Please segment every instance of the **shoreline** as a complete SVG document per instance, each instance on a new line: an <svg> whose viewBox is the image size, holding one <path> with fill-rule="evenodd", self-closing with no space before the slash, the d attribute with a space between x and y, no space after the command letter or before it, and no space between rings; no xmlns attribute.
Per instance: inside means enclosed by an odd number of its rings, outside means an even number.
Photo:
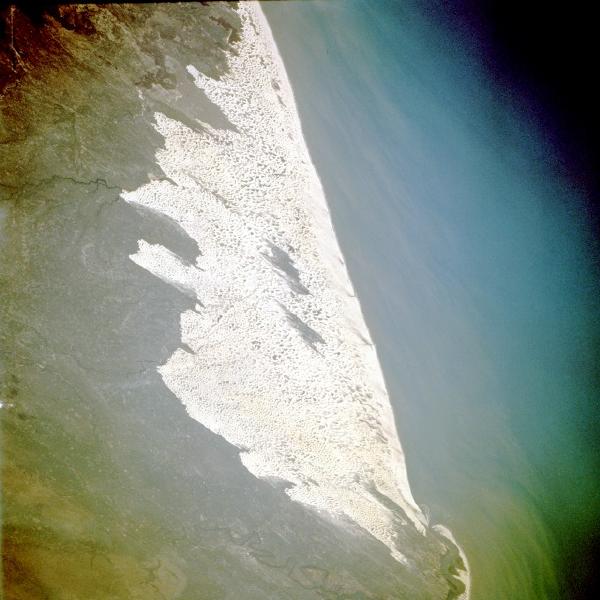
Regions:
<svg viewBox="0 0 600 600"><path fill-rule="evenodd" d="M470 600L472 583L470 566L465 552L462 547L457 541L451 530L442 524L435 524L430 527L449 540L457 549L461 559L463 561L465 568L463 572L457 575L458 579L465 585L465 592L456 598L459 600Z"/></svg>
<svg viewBox="0 0 600 600"><path fill-rule="evenodd" d="M300 116L296 102L292 85L279 49L275 40L268 20L261 6L259 1L250 3L255 7L255 15L260 22L273 49L273 55L276 59L280 69L289 88L289 95L292 102L293 112L296 118L296 124L305 148L306 153L309 157L318 185L318 193L326 206L330 222L330 227L339 251L343 257L343 252L339 244L324 190L316 166L313 161L304 134ZM389 419L393 428L388 440L398 446L397 450L401 456L402 477L406 480L406 486L403 490L403 496L413 504L421 525L426 524L428 519L414 499L410 487L405 461L405 455L403 451L391 403L389 403L390 412ZM465 586L465 592L459 596L457 600L470 600L472 583L470 566L465 551L448 528L441 524L425 525L438 532L455 545L466 569L458 574L458 578ZM377 352L376 346L373 342L357 295L355 294L363 326L368 335L368 339ZM355 293L353 284L344 262L342 267L353 291ZM386 381L378 359L377 368L383 380Z"/></svg>
<svg viewBox="0 0 600 600"><path fill-rule="evenodd" d="M146 271L197 299L196 307L181 314L182 345L157 369L166 385L183 404L189 416L237 447L242 465L257 478L290 482L283 492L295 502L345 518L386 546L393 560L412 569L414 576L426 577L418 566L427 554L441 552L442 544L426 537L425 517L410 491L404 455L380 363L340 249L324 191L307 146L289 78L266 18L258 3L240 5L241 35L230 57L227 74L217 80L206 75L191 63L186 66L188 76L233 127L222 129L201 121L198 131L159 111L154 112L154 128L165 140L155 157L166 179L149 181L121 198L172 218L202 249L194 264L188 264L166 247L140 239L131 260Z"/></svg>
<svg viewBox="0 0 600 600"><path fill-rule="evenodd" d="M315 180L315 194L311 196L320 200L325 208L328 228L324 231L333 238L331 246L321 245L333 267L338 254L343 257L343 252L340 246L331 217L330 210L322 184L305 139L300 117L291 82L268 21L258 1L248 3L255 9L255 15L260 22L266 37L273 49L272 56L276 59L280 71L284 76L284 80L289 88L288 97L292 106L295 124L302 142L304 151L309 158L311 170ZM402 468L401 476L406 485L402 489L402 493L415 512L415 526L419 529L426 522L426 517L414 499L411 491L405 464L405 455L402 448L392 407L389 401L386 408L389 408L388 420L387 425L389 429L387 433L389 442L394 450L398 455ZM373 341L358 298L344 260L342 264L335 265L334 269L342 271L346 283L355 297L360 321L355 324L361 328L363 333L377 353L377 348ZM377 358L374 365L379 378L383 381L386 394L385 379Z"/></svg>

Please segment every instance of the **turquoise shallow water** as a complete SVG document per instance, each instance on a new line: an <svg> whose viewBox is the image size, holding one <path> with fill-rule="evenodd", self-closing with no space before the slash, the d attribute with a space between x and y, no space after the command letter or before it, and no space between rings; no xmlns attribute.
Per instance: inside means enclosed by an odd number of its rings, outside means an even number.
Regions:
<svg viewBox="0 0 600 600"><path fill-rule="evenodd" d="M498 88L456 38L432 26L411 3L330 2L270 3L264 5L293 85L309 148L324 184L338 236L378 350L395 409L415 498L430 509L433 520L449 525L468 554L473 576L473 598L583 598L598 524L595 356L599 331L597 278L593 268L597 249L587 219L583 194L554 171L555 152L536 123L527 121L512 90Z"/></svg>

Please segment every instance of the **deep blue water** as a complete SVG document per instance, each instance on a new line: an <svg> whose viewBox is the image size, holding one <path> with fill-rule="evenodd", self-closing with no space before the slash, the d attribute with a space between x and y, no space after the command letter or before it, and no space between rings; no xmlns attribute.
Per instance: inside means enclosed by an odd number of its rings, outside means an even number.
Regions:
<svg viewBox="0 0 600 600"><path fill-rule="evenodd" d="M433 520L449 525L468 554L473 575L473 598L572 598L585 575L598 521L595 350L599 335L598 279L593 265L597 252L582 190L556 173L557 154L530 110L521 110L519 96L507 88L499 88L457 37L428 22L417 4L397 2L329 2L266 3L265 8L293 85L309 149L323 182L337 234L377 348L392 399L415 498L430 508Z"/></svg>

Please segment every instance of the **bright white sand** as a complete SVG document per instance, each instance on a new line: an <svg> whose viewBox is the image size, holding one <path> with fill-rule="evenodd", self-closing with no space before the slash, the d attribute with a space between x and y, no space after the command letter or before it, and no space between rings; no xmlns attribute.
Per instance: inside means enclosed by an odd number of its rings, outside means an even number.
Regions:
<svg viewBox="0 0 600 600"><path fill-rule="evenodd" d="M394 531L394 515L369 492L374 486L402 508L413 526L423 533L425 519L410 492L403 454L380 366L336 239L321 184L306 147L290 84L268 25L257 3L241 3L242 39L230 57L230 73L216 82L189 65L188 74L238 130L217 130L205 123L200 134L161 113L155 113L155 126L166 142L155 158L171 181L153 181L122 197L176 219L203 251L195 265L187 265L165 247L139 240L139 251L130 258L143 268L198 299L197 308L181 314L181 339L194 353L179 348L159 370L167 386L181 399L191 417L243 450L240 455L243 465L258 478L277 477L293 483L286 493L297 502L350 519L389 547L396 560L406 562Z"/></svg>

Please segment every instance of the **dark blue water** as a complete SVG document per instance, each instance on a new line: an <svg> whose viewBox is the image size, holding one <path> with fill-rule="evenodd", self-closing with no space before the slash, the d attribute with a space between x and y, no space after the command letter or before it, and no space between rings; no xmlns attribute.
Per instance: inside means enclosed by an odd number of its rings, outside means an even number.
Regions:
<svg viewBox="0 0 600 600"><path fill-rule="evenodd" d="M573 598L588 567L598 521L595 350L599 332L598 287L594 264L596 252L583 194L573 183L560 178L553 166L556 156L540 125L526 118L517 94L498 88L458 39L429 23L417 6L395 2L333 2L271 3L264 5L294 89L309 148L324 185L338 236L378 350L394 405L415 498L431 509L432 519L448 525L466 550L472 570L474 598Z"/></svg>

